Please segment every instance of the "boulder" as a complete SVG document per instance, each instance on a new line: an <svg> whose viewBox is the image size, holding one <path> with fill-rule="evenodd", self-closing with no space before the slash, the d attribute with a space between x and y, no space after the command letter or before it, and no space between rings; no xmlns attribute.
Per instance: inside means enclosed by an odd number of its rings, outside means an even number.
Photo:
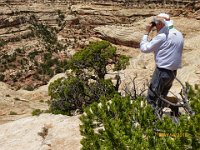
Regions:
<svg viewBox="0 0 200 150"><path fill-rule="evenodd" d="M93 30L95 31L97 36L105 40L110 41L110 42L118 45L122 45L131 47L138 48L139 46L140 41L144 33L138 30L137 31L137 27L127 27L112 25L107 25L105 26L97 27Z"/></svg>
<svg viewBox="0 0 200 150"><path fill-rule="evenodd" d="M26 18L22 16L17 16L19 17L14 17L4 18L0 19L0 28L11 27L12 27L26 23Z"/></svg>
<svg viewBox="0 0 200 150"><path fill-rule="evenodd" d="M44 114L43 114L39 116L33 116L17 120L16 121L0 125L0 140L1 150L26 150L24 149L31 150L50 150L48 149L57 150L78 150L81 148L80 139L81 141L81 136L79 130L79 125L80 123L79 116L74 116L72 117L60 115Z"/></svg>

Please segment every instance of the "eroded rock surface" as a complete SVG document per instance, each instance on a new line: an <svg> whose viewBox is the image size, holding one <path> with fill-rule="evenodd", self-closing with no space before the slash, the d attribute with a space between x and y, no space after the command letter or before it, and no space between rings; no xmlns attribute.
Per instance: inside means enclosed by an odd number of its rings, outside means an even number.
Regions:
<svg viewBox="0 0 200 150"><path fill-rule="evenodd" d="M178 77L183 83L188 82L191 84L200 84L200 73L199 69L200 65L200 55L199 51L200 47L199 43L200 39L199 2L194 5L179 1L179 6L174 6L170 3L164 4L158 4L152 3L147 6L144 2L132 4L122 0L116 1L80 1L67 1L57 0L53 2L46 0L29 1L25 3L21 0L9 0L9 4L4 1L0 1L0 39L7 43L0 42L0 57L7 55L12 56L19 48L23 51L17 53L17 59L6 67L4 65L9 63L3 61L0 65L0 75L5 75L5 80L1 80L7 83L0 82L0 125L0 143L0 149L5 150L10 150L39 149L44 150L48 149L63 150L72 150L81 149L79 127L80 122L78 116L70 117L45 114L38 117L31 117L31 112L35 109L39 109L44 110L48 109L47 101L49 100L48 93L48 83L51 78L42 74L38 80L38 72L36 72L34 61L40 62L43 56L40 52L34 59L23 60L23 58L28 58L33 50L41 52L45 48L41 41L34 37L30 29L30 19L33 13L40 23L56 28L58 41L62 43L65 47L62 51L52 52L53 56L62 60L70 57L80 48L81 48L90 41L104 39L108 40L117 46L117 52L131 57L130 64L127 69L119 72L109 72L107 77L113 77L117 74L121 75L122 82L120 89L122 93L124 86L131 85L131 81L137 74L136 83L141 89L150 79L155 66L153 58L153 54L142 54L139 50L139 43L144 31L146 24L151 20L151 16L163 12L169 13L174 21L175 27L183 33L185 38L185 43L183 57L183 66L178 72ZM179 93L181 88L180 84L175 81L171 91ZM21 89L28 85L32 85L37 88L30 91ZM19 90L14 90L12 86L17 86ZM55 78L63 76L58 74Z"/></svg>
<svg viewBox="0 0 200 150"><path fill-rule="evenodd" d="M57 150L80 150L81 146L80 142L81 136L79 130L79 126L80 122L79 120L79 116L75 116L71 117L59 115L44 114L37 117L29 117L17 120L17 121L12 122L2 125L0 125L0 142L1 150L25 150L23 149L32 150L50 150L48 149Z"/></svg>

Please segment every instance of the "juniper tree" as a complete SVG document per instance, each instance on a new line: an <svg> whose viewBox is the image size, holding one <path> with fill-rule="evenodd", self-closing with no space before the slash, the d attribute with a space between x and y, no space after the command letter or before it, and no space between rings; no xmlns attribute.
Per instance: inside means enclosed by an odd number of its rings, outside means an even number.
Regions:
<svg viewBox="0 0 200 150"><path fill-rule="evenodd" d="M50 107L50 111L54 113L60 113L69 115L73 115L73 111L77 110L82 111L84 106L85 107L96 101L97 102L101 96L108 97L106 98L111 98L118 93L116 86L118 87L119 85L114 86L110 79L104 79L107 72L107 65L113 65L113 70L125 69L129 62L129 58L125 56L116 53L116 48L106 41L100 41L96 42L92 42L84 48L76 53L67 64L68 64L68 68L72 70L72 72L68 74L68 79L59 79L49 85L49 95L51 96Z"/></svg>
<svg viewBox="0 0 200 150"><path fill-rule="evenodd" d="M74 55L70 61L69 64L69 68L73 70L78 76L84 75L89 75L88 72L94 72L95 78L98 79L104 79L104 78L107 73L107 68L105 68L109 65L114 65L113 71L125 69L126 67L129 63L129 58L123 55L117 54L116 52L116 48L113 46L107 41L99 41L97 42L93 42L91 43L80 51L75 54Z"/></svg>
<svg viewBox="0 0 200 150"><path fill-rule="evenodd" d="M107 98L101 98L100 103L94 103L84 110L84 115L80 116L81 121L80 130L83 137L81 141L82 147L83 150L98 150L102 149L123 150L132 150L143 149L147 150L162 149L166 149L170 150L173 149L177 150L188 149L199 149L200 145L200 132L199 123L200 117L199 113L200 109L200 90L196 86L196 89L191 88L190 93L191 106L196 113L193 117L186 114L180 117L180 122L177 124L174 123L171 118L167 117L163 117L162 120L157 120L154 115L152 109L147 105L146 101L142 97L138 97L134 100L132 100L128 97L115 96L114 98L108 100Z"/></svg>

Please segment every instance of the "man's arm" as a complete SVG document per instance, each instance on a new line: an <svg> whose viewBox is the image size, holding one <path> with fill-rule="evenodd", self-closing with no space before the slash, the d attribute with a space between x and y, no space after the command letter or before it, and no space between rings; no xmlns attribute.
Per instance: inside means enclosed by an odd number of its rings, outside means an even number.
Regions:
<svg viewBox="0 0 200 150"><path fill-rule="evenodd" d="M158 35L155 37L150 41L148 41L148 35L144 35L141 41L140 46L140 50L145 53L149 53L152 52L157 49L160 45L163 39L162 35Z"/></svg>

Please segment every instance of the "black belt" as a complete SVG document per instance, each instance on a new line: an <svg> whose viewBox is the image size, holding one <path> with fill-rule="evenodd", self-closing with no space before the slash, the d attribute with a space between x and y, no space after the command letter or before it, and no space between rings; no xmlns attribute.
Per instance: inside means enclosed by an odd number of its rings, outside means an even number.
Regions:
<svg viewBox="0 0 200 150"><path fill-rule="evenodd" d="M156 67L160 70L171 72L176 73L178 71L176 70L171 70L163 68Z"/></svg>

